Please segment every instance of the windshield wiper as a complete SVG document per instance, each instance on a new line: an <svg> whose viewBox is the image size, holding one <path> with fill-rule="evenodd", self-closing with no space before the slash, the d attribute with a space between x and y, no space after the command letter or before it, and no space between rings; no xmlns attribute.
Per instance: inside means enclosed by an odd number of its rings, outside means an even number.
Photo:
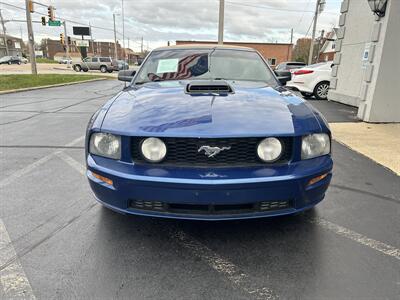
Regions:
<svg viewBox="0 0 400 300"><path fill-rule="evenodd" d="M151 82L152 81L138 81L140 82L135 82L135 85L139 85Z"/></svg>

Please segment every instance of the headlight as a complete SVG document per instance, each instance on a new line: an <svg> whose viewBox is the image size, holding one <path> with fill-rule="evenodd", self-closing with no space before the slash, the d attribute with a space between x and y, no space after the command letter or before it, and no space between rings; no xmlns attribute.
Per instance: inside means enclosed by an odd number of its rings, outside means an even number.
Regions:
<svg viewBox="0 0 400 300"><path fill-rule="evenodd" d="M277 160L278 160L282 153L282 144L277 138L271 137L265 139L260 142L257 149L257 153L260 159L266 162L273 162Z"/></svg>
<svg viewBox="0 0 400 300"><path fill-rule="evenodd" d="M115 159L121 159L121 140L120 136L115 135L107 133L93 133L90 138L89 151L92 154Z"/></svg>
<svg viewBox="0 0 400 300"><path fill-rule="evenodd" d="M328 134L322 133L316 133L318 134L313 134L306 136L305 135L302 139L301 158L304 159L308 159L328 154L330 153L330 138Z"/></svg>
<svg viewBox="0 0 400 300"><path fill-rule="evenodd" d="M142 142L141 147L141 151L145 159L146 159L151 162L159 162L164 159L165 155L166 157L167 149L165 144L161 139L155 138L147 138Z"/></svg>

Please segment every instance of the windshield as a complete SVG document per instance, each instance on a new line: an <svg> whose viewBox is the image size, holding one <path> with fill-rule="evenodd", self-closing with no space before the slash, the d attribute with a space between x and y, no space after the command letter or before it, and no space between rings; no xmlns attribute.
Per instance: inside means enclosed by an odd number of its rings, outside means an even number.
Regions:
<svg viewBox="0 0 400 300"><path fill-rule="evenodd" d="M270 85L276 85L277 83L272 73L258 53L253 51L249 51L226 49L175 49L173 50L164 50L152 52L140 70L136 78L135 83L144 83L152 81L200 79L221 79L239 81L253 81L264 82Z"/></svg>

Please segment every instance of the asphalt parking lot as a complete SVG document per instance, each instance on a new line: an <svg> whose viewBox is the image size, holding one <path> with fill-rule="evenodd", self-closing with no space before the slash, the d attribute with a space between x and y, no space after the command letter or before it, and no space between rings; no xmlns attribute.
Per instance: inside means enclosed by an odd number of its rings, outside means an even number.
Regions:
<svg viewBox="0 0 400 300"><path fill-rule="evenodd" d="M87 121L96 109L122 88L123 84L113 80L108 80L63 87L0 95L0 267L0 299L26 298L31 299L111 299L115 298L144 299L400 299L400 177L365 157L338 143L333 142L334 177L325 199L313 211L297 216L241 221L217 222L177 221L120 215L103 208L93 200L85 175L83 141ZM333 122L342 122L355 117L350 108L311 101Z"/></svg>

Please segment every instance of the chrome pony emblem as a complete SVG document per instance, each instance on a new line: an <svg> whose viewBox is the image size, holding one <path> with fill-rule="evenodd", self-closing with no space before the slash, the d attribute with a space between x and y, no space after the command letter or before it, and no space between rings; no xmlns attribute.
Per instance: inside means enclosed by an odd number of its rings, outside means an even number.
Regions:
<svg viewBox="0 0 400 300"><path fill-rule="evenodd" d="M198 150L198 152L200 152L204 150L205 153L204 154L209 157L213 157L220 153L222 151L226 150L230 150L231 148L230 146L226 147L214 147L203 145L205 146L201 146Z"/></svg>

